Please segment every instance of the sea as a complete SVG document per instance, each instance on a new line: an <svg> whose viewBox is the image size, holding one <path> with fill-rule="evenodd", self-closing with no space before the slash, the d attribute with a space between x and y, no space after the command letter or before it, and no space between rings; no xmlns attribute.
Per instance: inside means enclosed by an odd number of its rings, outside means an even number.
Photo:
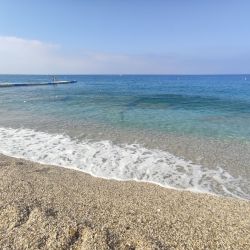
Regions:
<svg viewBox="0 0 250 250"><path fill-rule="evenodd" d="M77 80L75 84L22 87L0 88L0 153L37 162L75 169L85 172L98 177L120 180L131 180L155 183L164 187L195 192L208 193L216 195L250 200L250 75L58 75L57 80ZM0 84L13 83L19 84L28 83L38 83L51 81L51 76L45 75L0 75Z"/></svg>

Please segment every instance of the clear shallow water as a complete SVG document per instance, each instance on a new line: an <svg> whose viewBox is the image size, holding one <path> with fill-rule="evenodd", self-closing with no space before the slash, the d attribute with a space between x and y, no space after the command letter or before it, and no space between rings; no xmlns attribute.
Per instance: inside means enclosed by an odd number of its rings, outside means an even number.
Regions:
<svg viewBox="0 0 250 250"><path fill-rule="evenodd" d="M0 149L7 154L16 155L39 161L60 165L73 166L96 175L110 178L127 179L135 179L155 182L167 186L210 192L230 196L249 197L249 190L248 143L250 139L250 76L234 75L230 76L61 76L59 80L78 80L77 84L71 85L7 88L0 88L0 124L1 128L0 139ZM0 82L42 82L50 80L47 76L7 76L1 75ZM46 156L52 149L41 138L41 131L47 132L47 140L54 140L50 138L61 138L55 145L54 158ZM215 154L211 145L215 145L221 153L212 162L208 159ZM59 141L70 140L64 146L65 150L58 149ZM96 158L83 148L87 146L91 152L98 151ZM29 140L29 144L22 148L22 141ZM61 155L67 155L67 160L60 162ZM7 128L22 128L22 130L15 131ZM89 139L93 139L98 144L94 144ZM17 147L9 147L8 143ZM228 156L232 153L234 159ZM33 133L26 129L33 129ZM104 153L104 158L106 163L102 162ZM232 161L237 157L237 162Z"/></svg>

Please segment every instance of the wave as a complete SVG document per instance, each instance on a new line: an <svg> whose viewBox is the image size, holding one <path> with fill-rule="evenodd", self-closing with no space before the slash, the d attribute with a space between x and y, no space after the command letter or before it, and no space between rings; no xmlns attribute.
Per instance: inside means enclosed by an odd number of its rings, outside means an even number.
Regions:
<svg viewBox="0 0 250 250"><path fill-rule="evenodd" d="M250 196L244 191L244 187L247 186L247 181L240 177L234 177L220 167L213 169L198 165L165 151L154 149L154 150L145 148L137 144L114 144L110 141L75 140L63 134L50 134L29 129L0 128L0 153L37 162L77 169L98 177L121 180L131 180L151 182L170 188L183 189L191 191L211 193L220 195L245 199L250 199Z"/></svg>

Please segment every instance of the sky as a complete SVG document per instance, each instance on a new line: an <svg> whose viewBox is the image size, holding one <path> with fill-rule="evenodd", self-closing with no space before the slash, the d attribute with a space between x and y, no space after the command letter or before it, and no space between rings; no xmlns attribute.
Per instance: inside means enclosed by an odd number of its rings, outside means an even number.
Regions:
<svg viewBox="0 0 250 250"><path fill-rule="evenodd" d="M250 1L246 0L147 0L62 0L21 0L0 0L0 74L140 74L221 74L250 73Z"/></svg>

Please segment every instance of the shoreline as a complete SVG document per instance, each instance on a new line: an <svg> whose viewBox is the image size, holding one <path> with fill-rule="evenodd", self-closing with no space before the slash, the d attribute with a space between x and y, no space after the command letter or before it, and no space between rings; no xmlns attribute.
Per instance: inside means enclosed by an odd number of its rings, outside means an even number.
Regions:
<svg viewBox="0 0 250 250"><path fill-rule="evenodd" d="M169 152L157 149L149 149L137 143L131 144L116 144L111 141L101 141L77 140L63 134L52 134L26 129L19 130L0 128L0 138L2 141L0 153L37 162L44 164L60 166L67 166L71 168L77 168L86 173L90 173L92 176L120 180L132 180L137 179L140 181L148 182L169 188L188 190L201 193L212 193L222 196L234 197L249 200L249 186L247 182L248 178L247 171L245 171L247 177L235 176L218 165L212 168L207 167L176 155ZM240 163L233 168L237 169Z"/></svg>
<svg viewBox="0 0 250 250"><path fill-rule="evenodd" d="M78 172L88 175L92 176L91 177L105 180L109 181L122 182L130 182L141 183L159 186L160 188L164 188L181 192L189 192L199 194L209 195L222 198L238 200L249 201L249 200L242 198L226 196L223 196L215 193L196 190L187 189L183 189L170 186L163 185L159 183L151 181L140 180L134 179L120 179L112 177L108 178L108 177L94 175L93 173L87 172L86 172L82 169L75 167L61 165L61 166L53 164L48 164L41 161L34 161L17 156L14 156L6 154L0 152L0 158L2 156L15 159L16 160L21 160L34 163L34 164L45 165L52 167L61 168Z"/></svg>
<svg viewBox="0 0 250 250"><path fill-rule="evenodd" d="M93 173L87 172L86 172L82 169L75 167L60 165L62 166L52 164L48 164L43 162L29 160L22 157L14 156L6 154L0 152L0 160L2 156L3 157L6 157L11 158L18 161L22 160L26 162L31 162L35 164L52 167L65 169L68 170L82 173L91 176L91 177L100 179L108 181L121 182L132 182L153 185L157 186L164 189L177 191L178 192L186 192L203 195L213 196L218 198L227 199L228 199L250 202L250 200L239 197L227 196L220 195L215 193L202 191L193 189L183 189L165 185L165 186L159 183L151 181L140 180L134 179L119 179L112 177L108 178L108 177L94 175Z"/></svg>
<svg viewBox="0 0 250 250"><path fill-rule="evenodd" d="M60 249L192 249L248 249L250 245L250 202L231 198L218 197L213 195L172 189L149 183L130 181L117 181L94 177L83 172L54 166L45 165L21 159L0 155L0 171L1 179L0 186L1 194L0 205L1 209L0 216L0 248L17 249L49 249L53 248Z"/></svg>

